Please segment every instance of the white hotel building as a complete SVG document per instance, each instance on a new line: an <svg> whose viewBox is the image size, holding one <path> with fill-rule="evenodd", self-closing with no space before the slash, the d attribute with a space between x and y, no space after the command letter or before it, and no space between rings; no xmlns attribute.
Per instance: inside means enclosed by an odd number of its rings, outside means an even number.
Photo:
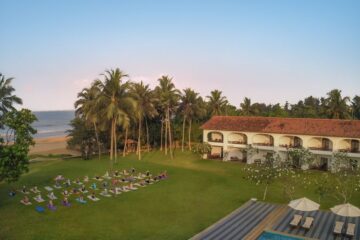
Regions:
<svg viewBox="0 0 360 240"><path fill-rule="evenodd" d="M299 118L248 117L236 116L214 116L201 127L203 130L203 141L211 144L211 154L207 157L212 158L220 158L226 161L236 160L248 163L252 163L263 160L268 153L278 153L282 158L286 158L288 150L292 148L305 148L310 150L315 156L318 168L326 170L330 168L334 152L342 151L347 152L353 165L360 166L360 150L359 146L360 138L360 120L343 120L321 119ZM246 150L250 145L254 151L249 155Z"/></svg>

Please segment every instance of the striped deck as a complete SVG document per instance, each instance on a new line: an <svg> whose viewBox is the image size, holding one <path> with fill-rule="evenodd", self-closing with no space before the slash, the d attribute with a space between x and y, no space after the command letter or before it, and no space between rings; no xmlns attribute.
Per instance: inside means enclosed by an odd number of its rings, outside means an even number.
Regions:
<svg viewBox="0 0 360 240"><path fill-rule="evenodd" d="M279 206L272 204L260 202L249 201L244 205L226 217L221 220L202 232L198 234L191 239L196 240L214 240L219 239L223 240L236 239L243 239L248 234L269 214L273 211Z"/></svg>
<svg viewBox="0 0 360 240"><path fill-rule="evenodd" d="M329 211L322 211L304 212L296 211L286 206L254 201L250 200L239 208L203 231L191 238L193 240L225 240L236 239L253 240L257 239L264 230L271 230L308 239L333 240L346 240L350 239L343 236L334 236L333 232L335 221L341 221L345 222L343 233L346 231L347 223L355 223L355 236L352 240L360 240L360 217L354 218L347 218L336 215ZM300 224L301 226L303 224L305 217L310 216L314 218L314 223L308 231L300 227L296 228L293 228L289 225L295 213L304 216Z"/></svg>
<svg viewBox="0 0 360 240"><path fill-rule="evenodd" d="M288 209L287 213L284 216L273 228L273 230L277 231L305 237L323 240L330 240L334 239L341 240L348 240L349 238L339 236L335 237L333 234L334 224L335 226L335 221L341 221L345 222L343 233L346 231L347 224L348 222L355 223L355 236L353 239L360 240L360 217L354 218L347 218L336 215L329 211L322 211L304 212L296 211L292 209ZM295 214L299 214L303 216L303 219L300 224L302 224L305 217L310 216L314 218L314 222L311 228L307 232L302 228L291 228L289 224Z"/></svg>

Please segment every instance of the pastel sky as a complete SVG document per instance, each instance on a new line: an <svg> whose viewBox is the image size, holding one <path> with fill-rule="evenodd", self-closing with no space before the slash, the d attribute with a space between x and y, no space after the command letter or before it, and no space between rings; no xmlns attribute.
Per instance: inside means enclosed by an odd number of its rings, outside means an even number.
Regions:
<svg viewBox="0 0 360 240"><path fill-rule="evenodd" d="M132 80L142 80L154 87L160 74L172 75L177 88L192 87L206 97L211 90L219 89L227 96L231 103L237 106L246 95L254 101L272 103L289 101L293 103L307 95L323 96L332 88L341 88L346 95L360 94L360 1L303 0L299 1L284 0L210 1L197 1L135 0L129 1L91 0L0 0L0 72L9 77L15 77L14 84L17 95L23 98L25 107L35 110L55 110L72 109L77 93L106 69L118 67L130 75Z"/></svg>

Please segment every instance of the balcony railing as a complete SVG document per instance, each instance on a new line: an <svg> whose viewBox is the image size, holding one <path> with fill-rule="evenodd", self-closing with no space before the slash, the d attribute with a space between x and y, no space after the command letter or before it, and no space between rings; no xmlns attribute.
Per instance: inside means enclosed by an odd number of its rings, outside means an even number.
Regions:
<svg viewBox="0 0 360 240"><path fill-rule="evenodd" d="M232 141L228 141L229 144L247 144L247 142L246 141L242 141L234 140Z"/></svg>
<svg viewBox="0 0 360 240"><path fill-rule="evenodd" d="M223 141L223 139L210 139L212 138L208 139L209 142L213 142L222 143Z"/></svg>
<svg viewBox="0 0 360 240"><path fill-rule="evenodd" d="M296 145L290 144L281 144L278 146L286 148L301 148L302 146L300 144Z"/></svg>
<svg viewBox="0 0 360 240"><path fill-rule="evenodd" d="M328 147L309 147L310 150L314 150L325 151L332 151L332 148Z"/></svg>
<svg viewBox="0 0 360 240"><path fill-rule="evenodd" d="M272 143L253 143L253 145L258 146L274 146L274 144Z"/></svg>
<svg viewBox="0 0 360 240"><path fill-rule="evenodd" d="M339 149L340 152L353 153L360 153L360 150L358 149L352 149L349 148L345 149Z"/></svg>

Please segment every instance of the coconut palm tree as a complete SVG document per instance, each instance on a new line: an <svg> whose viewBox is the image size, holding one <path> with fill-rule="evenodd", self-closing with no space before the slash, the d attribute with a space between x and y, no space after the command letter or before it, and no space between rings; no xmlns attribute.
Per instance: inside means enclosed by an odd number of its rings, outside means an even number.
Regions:
<svg viewBox="0 0 360 240"><path fill-rule="evenodd" d="M360 96L355 95L357 96L353 97L352 102L352 118L360 119Z"/></svg>
<svg viewBox="0 0 360 240"><path fill-rule="evenodd" d="M171 121L171 115L175 110L178 104L178 102L180 94L179 90L176 89L175 86L172 81L172 78L168 76L162 76L159 80L158 78L159 84L155 89L156 94L158 98L162 111L165 124L165 154L167 154L167 143L169 140L169 147L170 157L173 158L172 147Z"/></svg>
<svg viewBox="0 0 360 240"><path fill-rule="evenodd" d="M248 116L250 116L252 111L251 110L251 99L246 97L245 97L243 101L244 102L240 104L241 111L241 115Z"/></svg>
<svg viewBox="0 0 360 240"><path fill-rule="evenodd" d="M200 98L199 93L197 93L193 90L189 88L183 90L183 93L180 98L180 102L178 112L182 114L183 116L182 137L182 151L184 151L185 131L186 120L189 124L188 131L188 146L190 151L191 149L191 127L193 118L199 117L205 114L205 109L202 105L203 101L201 97Z"/></svg>
<svg viewBox="0 0 360 240"><path fill-rule="evenodd" d="M348 118L350 117L349 110L348 102L350 101L350 97L342 97L341 92L341 90L335 89L327 93L327 97L328 96L325 100L325 104L327 112L330 118L337 119L343 119Z"/></svg>
<svg viewBox="0 0 360 240"><path fill-rule="evenodd" d="M156 116L157 112L154 104L156 99L152 91L149 86L150 85L144 85L142 81L139 83L133 83L131 87L131 94L134 99L136 102L136 113L138 121L138 137L137 150L138 158L140 161L141 157L141 135L142 123L144 119L152 118ZM148 128L147 130L147 145L149 151L149 145Z"/></svg>
<svg viewBox="0 0 360 240"><path fill-rule="evenodd" d="M5 78L5 76L0 73L0 117L4 114L12 110L15 110L14 105L15 104L22 104L22 99L13 94L15 90L11 85L13 78Z"/></svg>
<svg viewBox="0 0 360 240"><path fill-rule="evenodd" d="M112 171L114 161L117 162L117 127L120 126L124 127L129 125L130 120L129 115L130 109L133 109L135 105L134 99L130 96L129 92L130 82L123 80L129 76L123 72L118 68L114 69L108 70L102 75L104 77L104 81L100 83L102 91L98 99L98 103L102 106L101 111L101 115L110 121L111 126L110 129L110 167Z"/></svg>
<svg viewBox="0 0 360 240"><path fill-rule="evenodd" d="M84 119L87 123L91 124L94 128L95 135L97 143L98 151L98 157L100 160L101 152L101 148L100 144L98 131L99 115L99 108L98 99L101 93L100 84L101 84L98 79L91 84L90 88L85 88L79 93L78 94L78 100L74 103L76 111L75 112L77 116Z"/></svg>
<svg viewBox="0 0 360 240"><path fill-rule="evenodd" d="M214 90L213 92L212 90L210 96L207 96L208 102L208 106L210 113L212 116L216 115L220 115L222 114L225 107L228 103L228 102L225 96L222 96L222 92L218 90Z"/></svg>

